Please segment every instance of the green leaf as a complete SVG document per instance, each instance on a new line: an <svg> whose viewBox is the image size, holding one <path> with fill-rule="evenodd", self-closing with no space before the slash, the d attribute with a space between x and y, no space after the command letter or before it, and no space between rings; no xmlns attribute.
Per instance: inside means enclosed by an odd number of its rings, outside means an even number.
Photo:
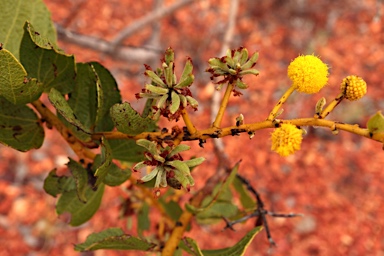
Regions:
<svg viewBox="0 0 384 256"><path fill-rule="evenodd" d="M101 156L101 164L97 169L94 175L98 177L96 184L97 185L99 185L102 181L103 183L106 176L107 175L112 163L112 159L111 150L108 141L103 138L102 137Z"/></svg>
<svg viewBox="0 0 384 256"><path fill-rule="evenodd" d="M24 105L14 105L2 97L0 95L0 143L11 147L15 149L24 152L36 148L40 148L43 142L44 138L44 130L40 124L39 119L33 110L28 107Z"/></svg>
<svg viewBox="0 0 384 256"><path fill-rule="evenodd" d="M222 202L216 201L209 207L206 210L199 213L197 215L198 222L202 224L212 224L222 220L223 216L224 217L228 219L235 217L238 213L238 209L236 205L235 205L231 202Z"/></svg>
<svg viewBox="0 0 384 256"><path fill-rule="evenodd" d="M240 53L241 53L240 60L239 58L239 62L242 66L247 60L248 58L248 50L245 48L243 48Z"/></svg>
<svg viewBox="0 0 384 256"><path fill-rule="evenodd" d="M140 179L141 182L147 182L153 180L158 174L160 170L164 170L159 168L161 167L157 166L147 174L141 178Z"/></svg>
<svg viewBox="0 0 384 256"><path fill-rule="evenodd" d="M174 73L173 71L174 67L174 63L172 62L170 62L167 67L164 68L164 74L167 86L170 88L173 87L174 83L173 84L174 80Z"/></svg>
<svg viewBox="0 0 384 256"><path fill-rule="evenodd" d="M256 205L256 203L254 199L250 194L250 193L245 187L238 177L236 177L233 182L233 186L237 192L238 192L240 197L240 201L245 210L255 209Z"/></svg>
<svg viewBox="0 0 384 256"><path fill-rule="evenodd" d="M208 61L209 64L211 68L215 70L216 72L218 69L226 72L230 71L229 70L229 68L226 63L221 60L221 58L210 58Z"/></svg>
<svg viewBox="0 0 384 256"><path fill-rule="evenodd" d="M20 61L26 70L29 77L36 78L39 82L43 84L43 88L45 92L49 92L51 88L55 88L64 94L71 92L73 90L75 77L75 63L73 55L67 55L58 49L47 39L34 29L30 23L26 22L24 26L24 35L20 47Z"/></svg>
<svg viewBox="0 0 384 256"><path fill-rule="evenodd" d="M165 52L165 62L168 66L171 62L174 62L174 52L172 48L170 46Z"/></svg>
<svg viewBox="0 0 384 256"><path fill-rule="evenodd" d="M246 250L254 238L261 230L263 226L260 226L255 228L250 231L237 243L234 246L216 250L201 250L195 240L191 238L186 237L181 240L179 246L188 253L195 256L240 256L244 255Z"/></svg>
<svg viewBox="0 0 384 256"><path fill-rule="evenodd" d="M187 101L188 101L193 108L197 108L198 106L198 101L192 97L190 96L186 96Z"/></svg>
<svg viewBox="0 0 384 256"><path fill-rule="evenodd" d="M181 76L179 80L179 82L176 87L178 88L182 88L187 86L188 82L190 86L191 82L192 83L194 78L192 73L193 69L193 65L191 60L189 57L185 65Z"/></svg>
<svg viewBox="0 0 384 256"><path fill-rule="evenodd" d="M199 165L206 160L204 157L199 157L197 158L193 158L189 160L184 161L185 164L187 164L187 166L191 168L192 167L198 166Z"/></svg>
<svg viewBox="0 0 384 256"><path fill-rule="evenodd" d="M185 175L190 175L190 170L187 164L182 161L178 160L173 160L175 161L167 161L167 165L173 166L174 167L180 171Z"/></svg>
<svg viewBox="0 0 384 256"><path fill-rule="evenodd" d="M152 107L154 99L147 99L145 105L141 116L144 118L149 117L152 112Z"/></svg>
<svg viewBox="0 0 384 256"><path fill-rule="evenodd" d="M248 70L244 70L239 73L239 74L243 76L244 75L249 75L247 74L253 75L257 75L255 76L259 75L259 71L255 69L246 69Z"/></svg>
<svg viewBox="0 0 384 256"><path fill-rule="evenodd" d="M152 85L150 84L146 84L145 87L145 89L153 93L161 95L167 94L169 90L168 88L164 88L157 86Z"/></svg>
<svg viewBox="0 0 384 256"><path fill-rule="evenodd" d="M77 135L79 135L79 138L84 141L89 141L91 140L90 133L91 133L89 129L84 126L77 117L62 94L57 90L53 88L52 88L49 94L48 95L50 101L59 113L72 125L73 125L72 129L77 131Z"/></svg>
<svg viewBox="0 0 384 256"><path fill-rule="evenodd" d="M158 155L157 144L155 142L144 139L138 139L136 142L136 144L145 148L153 155Z"/></svg>
<svg viewBox="0 0 384 256"><path fill-rule="evenodd" d="M237 243L234 246L216 250L202 250L203 255L206 256L240 256L244 255L246 250L256 235L257 234L261 231L262 227L263 226L260 226L255 228L250 231Z"/></svg>
<svg viewBox="0 0 384 256"><path fill-rule="evenodd" d="M109 110L112 105L121 101L120 93L118 89L115 81L109 71L98 63L93 62L91 63L76 63L77 73L75 83L77 83L72 93L68 95L68 104L72 109L77 118L88 130L97 131L111 131L114 125L109 115ZM62 120L77 136L82 137L77 128L70 125L64 120Z"/></svg>
<svg viewBox="0 0 384 256"><path fill-rule="evenodd" d="M128 180L131 175L131 170L129 169L123 169L119 168L116 164L112 163L109 168L108 172L104 179L103 183L109 186L118 186ZM101 166L101 155L97 155L94 160L92 168L92 169L95 173L97 171L95 170Z"/></svg>
<svg viewBox="0 0 384 256"><path fill-rule="evenodd" d="M213 192L212 196L218 198L220 198L221 194L226 192L229 191L230 191L230 186L235 178L239 167L239 163L237 163L231 171L231 172L224 182L223 183L217 190Z"/></svg>
<svg viewBox="0 0 384 256"><path fill-rule="evenodd" d="M180 144L178 145L169 152L168 157L169 158L184 151L186 151L190 149L190 146L184 144Z"/></svg>
<svg viewBox="0 0 384 256"><path fill-rule="evenodd" d="M180 100L183 107L186 108L187 106L187 102L188 104L187 98L183 95L179 94Z"/></svg>
<svg viewBox="0 0 384 256"><path fill-rule="evenodd" d="M164 95L157 99L157 103L156 104L157 108L163 108L163 106L166 102L168 98L168 94L167 94L165 95Z"/></svg>
<svg viewBox="0 0 384 256"><path fill-rule="evenodd" d="M180 80L179 83L175 86L174 87L174 88L181 89L187 87L188 87L193 83L194 79L194 75L192 74L191 74L183 80Z"/></svg>
<svg viewBox="0 0 384 256"><path fill-rule="evenodd" d="M102 198L104 191L104 186L105 185L101 184L96 191L92 190L88 185L85 192L85 196L87 199L86 203L81 202L78 197L76 190L72 190L67 192L63 192L57 203L56 208L56 212L60 215L67 212L71 214L71 218L70 225L74 226L78 226L84 223L90 219L94 215L98 209L101 203Z"/></svg>
<svg viewBox="0 0 384 256"><path fill-rule="evenodd" d="M77 63L76 66L77 72L75 81L75 85L74 89L72 93L68 95L68 103L71 108L79 121L86 127L90 129L95 124L96 116L97 101L96 88L97 75L88 63Z"/></svg>
<svg viewBox="0 0 384 256"><path fill-rule="evenodd" d="M244 70L248 69L253 67L257 61L259 56L258 52L255 52L247 62L241 66L241 69Z"/></svg>
<svg viewBox="0 0 384 256"><path fill-rule="evenodd" d="M112 154L112 158L115 159L122 161L131 162L131 163L138 162L142 161L144 158L144 153L145 149L142 147L137 145L135 141L133 140L108 140L111 150Z"/></svg>
<svg viewBox="0 0 384 256"><path fill-rule="evenodd" d="M88 236L84 243L75 245L75 250L83 252L84 251L90 251L100 249L127 250L135 250L148 251L155 247L155 244L150 243L140 239L124 233L120 228L110 228L98 233L94 233Z"/></svg>
<svg viewBox="0 0 384 256"><path fill-rule="evenodd" d="M44 180L44 184L43 189L44 187L45 192L55 197L59 194L64 193L62 192L67 191L74 190L76 186L74 179L72 177L62 176L57 176L56 171L56 169L53 169L49 174L47 178Z"/></svg>
<svg viewBox="0 0 384 256"><path fill-rule="evenodd" d="M172 103L169 109L171 113L172 114L173 114L179 109L180 105L180 98L176 92L174 91L172 91L171 95L172 99Z"/></svg>
<svg viewBox="0 0 384 256"><path fill-rule="evenodd" d="M52 43L56 45L56 35L53 23L50 18L50 13L42 0L0 0L0 40L9 51L19 60L19 55L20 45L23 34L23 26L26 20L27 20L34 24L37 30L42 34L46 35Z"/></svg>
<svg viewBox="0 0 384 256"><path fill-rule="evenodd" d="M178 187L177 181L179 183L183 186L183 187L189 191L189 187L194 185L194 181L193 177L189 174L187 174L178 169L174 169L174 179L176 179L177 182L174 184ZM172 179L169 180L172 180L173 178Z"/></svg>
<svg viewBox="0 0 384 256"><path fill-rule="evenodd" d="M162 196L159 200L167 214L172 220L177 221L181 215L183 211L179 204L176 202L172 200L168 202L165 201L163 197Z"/></svg>
<svg viewBox="0 0 384 256"><path fill-rule="evenodd" d="M246 84L239 79L237 79L236 82L236 86L240 89L247 89L248 87Z"/></svg>
<svg viewBox="0 0 384 256"><path fill-rule="evenodd" d="M229 186L233 181L235 177L239 167L239 163L237 163L231 171L231 172L224 182L222 184L218 184L213 191L212 194L203 199L203 201L201 207L195 207L187 203L186 208L193 213L197 214L206 211L211 207L218 201L220 201L229 202L232 197Z"/></svg>
<svg viewBox="0 0 384 256"><path fill-rule="evenodd" d="M375 115L370 118L367 123L367 127L370 133L373 134L377 133L384 132L384 117L381 113L381 111L378 111Z"/></svg>
<svg viewBox="0 0 384 256"><path fill-rule="evenodd" d="M164 88L167 88L167 86L163 81L158 75L159 74L157 74L151 70L146 70L145 73L150 79L151 77L152 82L157 85Z"/></svg>
<svg viewBox="0 0 384 256"><path fill-rule="evenodd" d="M187 237L185 237L180 241L179 246L181 248L189 254L195 256L204 256L201 250L198 245L194 239Z"/></svg>
<svg viewBox="0 0 384 256"><path fill-rule="evenodd" d="M76 190L79 200L85 203L87 199L85 195L87 187L88 181L88 173L86 169L80 164L73 160L74 159L69 158L70 161L69 161L67 165L71 172L76 184Z"/></svg>
<svg viewBox="0 0 384 256"><path fill-rule="evenodd" d="M110 114L115 125L118 131L127 134L132 135L136 135L146 131L151 131L155 130L156 126L155 122L149 118L145 118L141 117L139 113L134 110L128 102L113 105L110 111Z"/></svg>
<svg viewBox="0 0 384 256"><path fill-rule="evenodd" d="M5 49L0 49L0 95L3 95L6 99L14 104L24 104L32 102L38 99L42 93L43 89L42 84L38 83L36 79L31 79L27 77L27 73L24 68L21 64L9 51Z"/></svg>
<svg viewBox="0 0 384 256"><path fill-rule="evenodd" d="M142 204L142 206L139 211L137 215L138 220L138 224L137 228L138 230L138 234L142 235L142 231L151 229L150 228L150 223L149 212L150 208L148 204L144 201Z"/></svg>
<svg viewBox="0 0 384 256"><path fill-rule="evenodd" d="M96 73L99 83L97 83L98 106L95 124L95 131L109 131L113 129L114 125L110 116L110 109L113 105L117 103L121 103L121 95L116 82L109 70L108 70L98 62L90 62L89 65L91 65Z"/></svg>

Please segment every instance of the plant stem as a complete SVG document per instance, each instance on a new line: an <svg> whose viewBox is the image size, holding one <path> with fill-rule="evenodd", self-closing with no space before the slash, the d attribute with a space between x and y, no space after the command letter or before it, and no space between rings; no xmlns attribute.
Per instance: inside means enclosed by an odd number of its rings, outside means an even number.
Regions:
<svg viewBox="0 0 384 256"><path fill-rule="evenodd" d="M193 215L190 211L185 210L182 214L177 222L177 225L173 228L172 233L165 245L162 251L162 256L173 256L174 252L178 245L185 231L193 216Z"/></svg>
<svg viewBox="0 0 384 256"><path fill-rule="evenodd" d="M227 87L223 98L218 112L215 120L211 127L216 128L220 128L222 119L229 100L229 98L233 89L234 89L234 86L231 82Z"/></svg>
<svg viewBox="0 0 384 256"><path fill-rule="evenodd" d="M176 227L172 231L171 235L164 247L162 252L162 256L173 256L174 252L178 245L188 225L194 216L194 214L188 210L185 209L176 224ZM191 198L190 203L193 207L197 208L201 207L201 203L206 196L210 195L216 186L215 185L222 181L226 179L232 170L232 168L220 168L220 170L208 179L203 188L202 188Z"/></svg>
<svg viewBox="0 0 384 256"><path fill-rule="evenodd" d="M191 135L195 133L197 130L191 121L187 112L185 108L181 110L181 114L185 124L188 130Z"/></svg>
<svg viewBox="0 0 384 256"><path fill-rule="evenodd" d="M182 141L190 141L202 139L219 138L231 135L237 135L241 133L246 133L268 128L275 128L276 122L269 120L249 124L245 124L238 126L231 126L219 129L214 127L203 130L199 130L192 135L181 133L176 136L170 133L152 132L145 132L134 136L118 132L108 132L96 133L92 135L92 139L96 140L104 136L107 139L131 139L135 140L142 139L147 139L153 141L158 141L173 140L177 138ZM301 119L281 120L277 121L280 123L290 123L299 126L318 126L327 127L331 129L343 130L352 133L380 142L384 143L384 133L378 133L371 135L367 128L362 128L357 125L347 124L341 123L334 121L317 118L299 118Z"/></svg>
<svg viewBox="0 0 384 256"><path fill-rule="evenodd" d="M317 116L317 114L315 117L323 119L341 102L344 98L344 94L342 93L340 93L326 108L322 111L320 115Z"/></svg>
<svg viewBox="0 0 384 256"><path fill-rule="evenodd" d="M284 94L277 103L272 110L269 115L267 119L267 120L271 121L275 119L278 111L283 104L285 103L288 98L293 92L295 89L292 85Z"/></svg>
<svg viewBox="0 0 384 256"><path fill-rule="evenodd" d="M56 128L56 129L67 142L72 149L80 159L93 159L97 156L93 152L87 149L83 142L82 142L63 124L58 117L47 108L39 99L31 103L33 106L39 113L44 120L51 125Z"/></svg>

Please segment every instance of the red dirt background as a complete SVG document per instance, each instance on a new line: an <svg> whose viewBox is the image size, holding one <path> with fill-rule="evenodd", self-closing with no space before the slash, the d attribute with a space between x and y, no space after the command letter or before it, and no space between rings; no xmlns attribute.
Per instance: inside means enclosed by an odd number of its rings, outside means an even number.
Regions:
<svg viewBox="0 0 384 256"><path fill-rule="evenodd" d="M245 135L223 139L228 154L233 164L241 159L240 173L249 179L262 196L267 209L285 213L291 212L302 213L303 217L291 219L269 218L270 229L277 246L270 251L264 230L250 245L246 255L317 255L384 255L384 197L383 149L380 143L341 131L336 137L327 129L309 128L301 150L291 157L283 158L270 150L269 130L261 131L251 140ZM241 0L231 47L246 46L250 52L259 51L260 57L256 68L261 72L259 77L246 79L250 86L242 97L231 98L223 125L233 125L237 115L243 113L246 122L264 120L274 104L290 84L285 72L289 62L299 54L316 54L330 67L329 85L316 95L306 95L295 93L284 107L282 118L313 117L315 103L323 95L329 103L338 93L338 86L346 75L355 74L364 78L368 85L368 94L359 102L342 102L328 119L365 126L366 122L377 110L384 109L384 83L382 79L384 63L383 5L381 1L322 1L318 0L296 1L265 1ZM41 148L24 154L0 145L0 255L80 255L73 250L73 244L81 242L92 232L98 232L109 227L121 227L128 233L136 234L127 228L127 219L118 218L121 197L127 197L123 188L107 188L101 208L91 221L77 228L69 226L55 214L55 199L44 193L42 188L44 179L50 170L56 167L64 171L68 155L75 157L55 131L47 131L45 143ZM219 55L228 18L229 1L223 0L198 1L158 21L161 33L157 49L164 50L170 45L175 50L180 73L186 56L191 56L195 65L196 86L193 92L200 103L199 112L189 113L199 129L210 126L210 99L214 88L209 82L209 74L205 73L208 58ZM113 39L121 29L151 11L153 1L115 0L44 0L52 14L53 20L70 30L108 40ZM133 97L145 83L143 63L115 61L106 55L65 42L60 42L60 46L68 53L75 55L78 62L99 61L113 72L124 99L132 102L137 108L142 105ZM225 223L200 227L194 224L192 230L184 234L197 240L202 249L221 248L235 244L254 225L252 221L235 226L237 231L223 230ZM212 149L212 142L208 141L204 151L198 148L197 143L189 143L208 159L194 174L197 184L190 193L195 192L216 169L217 161ZM125 44L140 47L148 42L152 29L148 26L126 40ZM145 255L137 252L97 251L83 255ZM176 1L163 1L167 5Z"/></svg>

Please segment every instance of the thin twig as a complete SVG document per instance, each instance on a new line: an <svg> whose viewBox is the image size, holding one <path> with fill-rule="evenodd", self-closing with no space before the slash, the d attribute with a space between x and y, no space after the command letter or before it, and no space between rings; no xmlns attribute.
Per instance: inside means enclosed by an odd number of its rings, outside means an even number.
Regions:
<svg viewBox="0 0 384 256"><path fill-rule="evenodd" d="M108 54L114 58L132 62L149 62L154 59L157 59L159 54L163 51L152 47L138 47L122 45L122 42L127 38L146 26L152 24L156 21L164 17L173 13L186 5L196 2L192 0L181 0L167 7L157 8L140 19L135 21L130 25L125 28L110 42L100 38L84 35L65 29L62 25L56 24L56 28L59 38L62 40L103 53Z"/></svg>
<svg viewBox="0 0 384 256"><path fill-rule="evenodd" d="M101 38L85 35L80 34L66 29L62 26L58 24L55 24L59 39L79 46L97 51L101 53L106 54L110 53L111 43ZM163 51L152 47L145 47L123 46L119 46L116 50L114 55L109 55L114 58L125 61L142 63L151 61L158 58Z"/></svg>
<svg viewBox="0 0 384 256"><path fill-rule="evenodd" d="M221 56L225 55L228 48L230 48L231 41L233 37L235 27L236 23L236 18L238 10L238 6L239 4L238 0L232 0L230 4L229 12L228 17L228 23L225 34L224 33L223 43L220 52L219 56ZM220 103L220 92L215 90L212 97L211 112L211 117L212 121L214 120L217 113L219 109Z"/></svg>
<svg viewBox="0 0 384 256"><path fill-rule="evenodd" d="M277 114L281 107L286 101L291 94L295 91L295 89L292 85L284 94L276 104L270 113L267 119L268 120L274 120L276 118Z"/></svg>
<svg viewBox="0 0 384 256"><path fill-rule="evenodd" d="M236 19L238 10L239 2L238 0L232 0L229 6L228 21L226 31L224 35L223 42L220 52L220 56L224 56L227 50L230 46L233 36L236 24ZM213 142L215 153L218 159L219 164L218 168L222 169L229 164L229 160L227 155L225 151L225 147L222 140L214 140ZM220 109L220 92L215 90L212 96L211 113L211 117L213 123Z"/></svg>
<svg viewBox="0 0 384 256"><path fill-rule="evenodd" d="M297 119L291 119L283 120L283 119L272 121L267 120L238 126L231 126L218 129L216 128L209 128L197 131L193 134L186 133L183 131L176 135L184 141L203 140L214 138L220 138L231 135L238 135L242 133L253 133L258 130L269 128L275 128L277 124L289 123L298 126L313 126L328 127L331 131L338 130L342 130L380 142L384 144L384 133L381 132L373 134L366 128L362 128L357 125L342 123L325 119L313 118L301 118ZM131 139L135 140L142 139L146 139L160 142L174 140L176 136L168 132L163 133L161 132L146 132L136 135L125 134L117 131L113 131L111 132L100 132L92 134L91 136L93 140L97 140L104 136L107 139Z"/></svg>
<svg viewBox="0 0 384 256"><path fill-rule="evenodd" d="M268 241L269 241L271 246L275 246L276 244L273 239L268 224L266 216L267 215L274 217L290 218L295 217L302 216L302 214L288 213L289 214L276 213L268 211L264 208L264 204L258 192L255 190L247 179L238 174L236 174L237 177L256 198L257 205L257 209L252 213L237 220L231 222L224 218L226 225L225 229L228 228L234 230L233 226L238 223L240 223L252 218L257 217L256 226L263 225L266 231Z"/></svg>
<svg viewBox="0 0 384 256"><path fill-rule="evenodd" d="M187 5L198 1L188 0L182 0L176 2L170 6L157 9L146 15L142 18L138 20L136 20L131 24L122 30L111 42L111 52L115 52L119 45L127 38L143 28L148 25L174 12Z"/></svg>

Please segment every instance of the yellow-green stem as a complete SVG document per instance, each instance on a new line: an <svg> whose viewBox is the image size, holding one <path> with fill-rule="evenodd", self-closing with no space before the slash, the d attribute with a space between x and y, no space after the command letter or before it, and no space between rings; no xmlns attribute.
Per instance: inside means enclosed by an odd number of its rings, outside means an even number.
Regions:
<svg viewBox="0 0 384 256"><path fill-rule="evenodd" d="M181 112L182 117L187 128L190 134L194 134L197 130L191 121L187 112L186 109L182 109Z"/></svg>
<svg viewBox="0 0 384 256"><path fill-rule="evenodd" d="M284 94L277 103L272 110L269 115L267 119L267 120L271 121L275 119L277 114L277 113L281 107L286 101L291 94L292 94L295 89L292 85Z"/></svg>
<svg viewBox="0 0 384 256"><path fill-rule="evenodd" d="M224 95L218 112L215 120L212 125L212 127L216 128L220 128L222 119L224 115L225 110L227 106L231 93L234 88L234 85L232 84L228 84L226 91Z"/></svg>
<svg viewBox="0 0 384 256"><path fill-rule="evenodd" d="M110 132L96 133L91 136L95 141L103 136L107 139L131 139L135 140L142 139L147 139L153 141L175 140L176 139L183 141L189 141L202 139L217 138L243 133L254 132L262 129L275 127L276 121L265 120L267 121L264 121L236 126L231 126L223 128L210 128L196 131L196 133L192 135L181 133L176 136L170 133L152 132L145 132L135 136L129 135L119 132ZM384 133L377 133L371 136L368 129L360 127L356 125L340 123L334 121L317 118L299 118L301 119L282 120L278 120L279 123L290 123L299 126L318 126L327 127L331 129L335 129L342 130L362 136L384 143Z"/></svg>
<svg viewBox="0 0 384 256"><path fill-rule="evenodd" d="M173 228L172 233L164 247L162 251L162 256L173 256L174 254L175 249L177 248L180 241L187 227L193 216L193 214L188 211L184 211L180 217L178 221L178 225Z"/></svg>
<svg viewBox="0 0 384 256"><path fill-rule="evenodd" d="M177 248L180 241L188 225L192 219L194 215L190 211L186 210L184 210L177 222L178 223L172 231L171 235L165 245L162 251L162 256L173 256L176 248ZM204 193L200 192L193 197L190 203L191 205L198 208L201 202L204 197Z"/></svg>
<svg viewBox="0 0 384 256"><path fill-rule="evenodd" d="M341 102L344 98L344 94L342 93L340 93L327 107L323 110L319 116L315 115L315 117L317 117L323 119Z"/></svg>

